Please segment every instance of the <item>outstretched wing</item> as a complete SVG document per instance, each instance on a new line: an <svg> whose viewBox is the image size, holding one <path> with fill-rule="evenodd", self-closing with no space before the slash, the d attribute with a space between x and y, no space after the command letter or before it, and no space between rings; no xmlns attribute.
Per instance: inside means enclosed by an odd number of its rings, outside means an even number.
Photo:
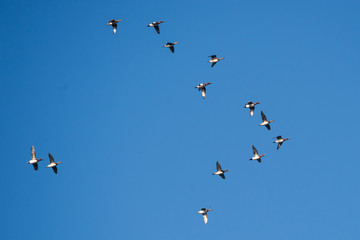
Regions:
<svg viewBox="0 0 360 240"><path fill-rule="evenodd" d="M160 34L160 30L158 25L157 25L153 27L155 28L155 29L158 34Z"/></svg>
<svg viewBox="0 0 360 240"><path fill-rule="evenodd" d="M254 146L253 144L252 146L254 155L258 155L258 151L257 150Z"/></svg>
<svg viewBox="0 0 360 240"><path fill-rule="evenodd" d="M50 163L53 163L54 161L54 159L50 153L49 152L49 157Z"/></svg>
<svg viewBox="0 0 360 240"><path fill-rule="evenodd" d="M117 23L113 24L113 34L115 34L117 30L117 24L115 24Z"/></svg>
<svg viewBox="0 0 360 240"><path fill-rule="evenodd" d="M266 124L268 125L265 125L268 130L271 130L270 124Z"/></svg>
<svg viewBox="0 0 360 240"><path fill-rule="evenodd" d="M262 121L267 121L265 114L264 115L263 111L261 111Z"/></svg>
<svg viewBox="0 0 360 240"><path fill-rule="evenodd" d="M250 108L250 116L252 117L254 113L254 109L256 108Z"/></svg>
<svg viewBox="0 0 360 240"><path fill-rule="evenodd" d="M216 55L210 55L212 56L208 56L211 57L212 59L216 58Z"/></svg>
<svg viewBox="0 0 360 240"><path fill-rule="evenodd" d="M205 99L206 93L206 88L205 87L201 89L203 99Z"/></svg>
<svg viewBox="0 0 360 240"><path fill-rule="evenodd" d="M36 163L32 164L35 170L38 170L38 165L39 164Z"/></svg>
<svg viewBox="0 0 360 240"><path fill-rule="evenodd" d="M174 46L170 46L171 53L172 51L174 54Z"/></svg>
<svg viewBox="0 0 360 240"><path fill-rule="evenodd" d="M55 174L57 174L57 167L55 166L53 167L52 168Z"/></svg>
<svg viewBox="0 0 360 240"><path fill-rule="evenodd" d="M204 213L202 214L204 219L205 224L207 224L208 220L207 213Z"/></svg>
<svg viewBox="0 0 360 240"><path fill-rule="evenodd" d="M31 158L32 160L36 160L36 156L34 146L32 146L31 149Z"/></svg>
<svg viewBox="0 0 360 240"><path fill-rule="evenodd" d="M212 67L218 62L213 62L211 66Z"/></svg>
<svg viewBox="0 0 360 240"><path fill-rule="evenodd" d="M221 171L221 167L218 161L217 161L216 165L217 171Z"/></svg>
<svg viewBox="0 0 360 240"><path fill-rule="evenodd" d="M223 173L219 175L221 178L225 179L225 175Z"/></svg>
<svg viewBox="0 0 360 240"><path fill-rule="evenodd" d="M283 142L279 143L278 142L277 149L278 150L280 148Z"/></svg>

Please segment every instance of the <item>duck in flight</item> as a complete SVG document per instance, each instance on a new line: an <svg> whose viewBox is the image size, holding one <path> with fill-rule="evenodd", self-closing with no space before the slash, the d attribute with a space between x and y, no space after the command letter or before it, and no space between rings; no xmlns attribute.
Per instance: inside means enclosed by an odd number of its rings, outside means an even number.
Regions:
<svg viewBox="0 0 360 240"><path fill-rule="evenodd" d="M211 57L211 60L207 61L211 63L212 63L211 68L218 62L223 59L225 59L223 57L219 58L216 57L216 55L212 55L208 57Z"/></svg>
<svg viewBox="0 0 360 240"><path fill-rule="evenodd" d="M38 162L44 160L42 159L37 159L36 156L35 150L33 145L31 148L31 160L26 163L28 164L32 164L34 168L34 170L38 170Z"/></svg>
<svg viewBox="0 0 360 240"><path fill-rule="evenodd" d="M274 137L277 139L274 141L274 143L278 143L277 147L277 151L285 141L289 140L289 138L285 138L285 139L280 136L276 136L278 137Z"/></svg>
<svg viewBox="0 0 360 240"><path fill-rule="evenodd" d="M153 22L146 26L149 27L154 27L157 33L160 34L159 24L163 23L165 21L162 21L158 22Z"/></svg>
<svg viewBox="0 0 360 240"><path fill-rule="evenodd" d="M262 121L262 123L258 125L261 126L267 126L265 127L269 130L271 130L270 123L274 121L275 120L272 120L268 121L264 113L262 112L264 111L261 111Z"/></svg>
<svg viewBox="0 0 360 240"><path fill-rule="evenodd" d="M162 47L170 48L171 52L175 53L174 52L175 48L174 50L174 45L178 44L180 42L173 42L175 43L168 42L167 44Z"/></svg>
<svg viewBox="0 0 360 240"><path fill-rule="evenodd" d="M202 214L202 215L204 219L205 224L207 224L208 220L207 212L211 211L214 209L210 209L202 208L201 210L196 213L201 214Z"/></svg>
<svg viewBox="0 0 360 240"><path fill-rule="evenodd" d="M221 166L217 160L216 166L217 170L214 174L213 172L213 175L218 175L222 178L225 179L225 177L224 173L229 171L227 170L223 170L222 171Z"/></svg>
<svg viewBox="0 0 360 240"><path fill-rule="evenodd" d="M57 173L57 165L61 163L62 162L57 162L57 164L54 160L54 159L50 153L49 152L49 156L50 164L46 167L49 168L51 167L53 170L56 175Z"/></svg>
<svg viewBox="0 0 360 240"><path fill-rule="evenodd" d="M250 116L252 117L254 113L255 107L256 105L260 103L261 102L252 103L254 102L250 101L246 103L244 107L245 108L249 108L250 110Z"/></svg>
<svg viewBox="0 0 360 240"><path fill-rule="evenodd" d="M115 34L117 29L117 23L123 20L121 19L117 20L113 19L111 20L107 23L107 25L111 25L113 28L113 34Z"/></svg>
<svg viewBox="0 0 360 240"><path fill-rule="evenodd" d="M201 91L203 99L205 99L206 93L206 86L211 84L213 83L208 82L210 83L202 83L195 87L196 89L197 87L199 91Z"/></svg>
<svg viewBox="0 0 360 240"><path fill-rule="evenodd" d="M265 154L259 155L257 150L254 146L253 144L252 147L254 156L249 160L257 160L260 164L261 162L261 157L265 156Z"/></svg>

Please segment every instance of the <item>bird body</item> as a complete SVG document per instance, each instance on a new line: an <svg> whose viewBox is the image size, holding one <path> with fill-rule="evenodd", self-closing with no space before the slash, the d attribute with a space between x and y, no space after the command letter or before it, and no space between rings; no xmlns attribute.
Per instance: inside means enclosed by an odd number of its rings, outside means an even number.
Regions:
<svg viewBox="0 0 360 240"><path fill-rule="evenodd" d="M195 88L199 88L197 89L202 92L202 96L204 100L205 99L206 93L206 86L212 84L211 82L207 83L202 83L195 87Z"/></svg>
<svg viewBox="0 0 360 240"><path fill-rule="evenodd" d="M225 179L225 177L224 173L229 171L227 170L222 170L221 168L221 164L220 166L219 162L216 163L217 171L212 174L214 175L218 175L222 178Z"/></svg>
<svg viewBox="0 0 360 240"><path fill-rule="evenodd" d="M44 159L37 159L36 156L35 150L33 145L31 148L31 160L26 163L28 164L32 164L34 168L34 170L38 170L38 162L42 161Z"/></svg>
<svg viewBox="0 0 360 240"><path fill-rule="evenodd" d="M174 52L175 49L174 48L175 45L179 43L180 42L173 42L175 43L168 42L167 44L162 47L170 48L171 52L175 53Z"/></svg>
<svg viewBox="0 0 360 240"><path fill-rule="evenodd" d="M117 20L113 19L111 20L107 23L107 25L111 25L113 28L113 34L115 34L117 29L117 23L123 20L121 19Z"/></svg>
<svg viewBox="0 0 360 240"><path fill-rule="evenodd" d="M211 57L211 60L207 61L213 64L210 66L212 67L218 62L223 59L225 59L223 57L219 58L216 57L216 55L212 55L208 57Z"/></svg>
<svg viewBox="0 0 360 240"><path fill-rule="evenodd" d="M262 121L263 122L258 125L260 126L264 126L269 130L271 130L271 128L269 124L275 120L272 120L268 121L264 113L262 112L264 111L261 111Z"/></svg>
<svg viewBox="0 0 360 240"><path fill-rule="evenodd" d="M54 159L50 153L49 152L49 156L50 164L46 166L48 167L46 168L52 168L55 174L57 174L57 165L63 163L61 162L57 162L57 164L54 160Z"/></svg>
<svg viewBox="0 0 360 240"><path fill-rule="evenodd" d="M153 22L146 26L149 27L154 27L157 33L160 34L159 24L163 23L165 21L162 21L158 22Z"/></svg>
<svg viewBox="0 0 360 240"><path fill-rule="evenodd" d="M214 209L210 209L202 208L201 210L196 213L201 214L202 214L202 215L204 219L205 224L207 224L208 220L207 212L208 214L208 212L213 210Z"/></svg>
<svg viewBox="0 0 360 240"><path fill-rule="evenodd" d="M250 110L250 116L252 117L254 113L255 107L256 105L260 103L261 102L252 103L254 102L250 101L246 103L244 107L245 108L249 108Z"/></svg>
<svg viewBox="0 0 360 240"><path fill-rule="evenodd" d="M277 147L277 151L285 141L289 140L289 138L285 138L285 139L280 136L277 136L275 141L274 142L274 143L278 143Z"/></svg>
<svg viewBox="0 0 360 240"><path fill-rule="evenodd" d="M256 160L260 163L261 163L261 159L264 155L265 157L265 154L259 155L257 150L254 146L253 144L252 147L254 156L249 160Z"/></svg>

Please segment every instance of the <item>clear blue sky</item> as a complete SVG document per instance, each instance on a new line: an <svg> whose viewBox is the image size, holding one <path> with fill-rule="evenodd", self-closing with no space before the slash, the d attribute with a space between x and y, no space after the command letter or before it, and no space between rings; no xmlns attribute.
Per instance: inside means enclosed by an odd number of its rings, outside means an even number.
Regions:
<svg viewBox="0 0 360 240"><path fill-rule="evenodd" d="M185 239L300 240L309 239L358 240L360 236L359 142L360 36L360 1L212 1L43 1L17 1L3 0L0 4L1 43L0 48L0 142L2 155L0 221L1 239L164 239L181 240ZM34 145L38 156L44 159L36 173L26 162L30 160L30 148ZM48 151L58 161L62 161L58 176L45 167L48 163ZM257 125L261 122L260 109L274 121L271 132ZM194 87L201 82L211 82L205 101ZM226 180L210 174L215 171L216 160L228 171ZM243 105L249 100L260 102L252 119ZM261 164L251 161L253 144L265 155ZM206 226L197 211L202 207L213 208ZM272 138L278 135L291 138L277 151ZM212 69L207 61L213 53L226 58ZM115 35L106 23L113 18L122 20ZM160 20L166 21L160 27L161 35L145 25ZM179 41L174 54L161 46L169 41Z"/></svg>

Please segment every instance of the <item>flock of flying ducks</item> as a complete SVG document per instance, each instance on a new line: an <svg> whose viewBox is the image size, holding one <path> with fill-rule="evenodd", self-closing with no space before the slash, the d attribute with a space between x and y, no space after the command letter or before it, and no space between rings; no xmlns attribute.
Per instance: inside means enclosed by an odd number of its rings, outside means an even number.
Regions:
<svg viewBox="0 0 360 240"><path fill-rule="evenodd" d="M34 146L31 146L31 160L26 163L33 164L34 170L38 170L38 163L43 160L42 158L38 159L36 157ZM267 119L263 111L261 111L262 122L258 126L265 126L269 130L271 130L270 123L275 120L267 120ZM49 152L49 158L50 164L45 167L52 168L56 175L58 171L56 166L62 162L55 162L51 154ZM250 117L254 116L255 106L261 102L254 102L250 101L245 104L244 108L250 108ZM222 170L221 165L216 161L216 169L217 171L212 174L215 175L219 175L223 179L225 179L225 172L228 172L228 170ZM206 86L213 84L210 82L208 83L202 83L195 87L201 92L203 99L205 99L206 93ZM261 159L265 154L260 155L254 145L252 145L253 152L254 156L249 160L255 160L261 163ZM208 217L207 213L213 209L200 208L202 209L196 213L202 214L205 223L206 225L208 221ZM123 20L121 19L117 20L113 19L106 24L113 27L113 34L115 34L117 30L117 24ZM147 25L147 27L153 27L159 35L160 33L159 25L165 21L161 21L157 22L153 22ZM290 138L282 138L281 136L277 136L275 142L273 143L277 143L277 149L279 149L283 143ZM223 57L219 58L215 55L211 55L210 58L212 59L207 62L212 63L211 68L215 66L216 63L223 59ZM169 42L162 47L170 48L171 52L175 52L174 46L180 42Z"/></svg>
<svg viewBox="0 0 360 240"><path fill-rule="evenodd" d="M37 160L35 150L33 145L31 148L31 160L26 163L28 164L32 164L34 168L34 170L38 171L38 163L43 160L42 158L38 159ZM50 153L48 154L49 158L50 164L45 167L50 168L52 168L55 174L57 174L57 165L62 163L60 162L55 162L54 159Z"/></svg>

